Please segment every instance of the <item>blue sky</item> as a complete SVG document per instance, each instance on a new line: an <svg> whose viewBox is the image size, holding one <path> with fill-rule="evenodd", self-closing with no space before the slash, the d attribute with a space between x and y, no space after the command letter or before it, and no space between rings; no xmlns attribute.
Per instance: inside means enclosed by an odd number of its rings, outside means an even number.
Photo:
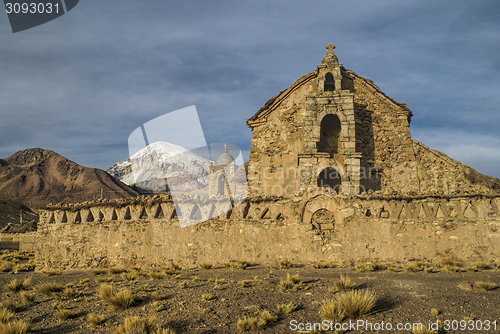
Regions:
<svg viewBox="0 0 500 334"><path fill-rule="evenodd" d="M325 52L325 45L331 42L337 46L336 53L341 63L358 74L371 79L388 95L399 102L406 102L414 114L411 126L412 137L484 173L500 177L500 112L500 26L498 1L252 1L81 1L71 12L41 26L13 34L6 15L0 12L0 158L5 158L19 150L35 147L50 149L82 165L105 169L128 157L127 137L140 125L166 113L196 104L207 142L225 142L235 144L247 152L251 144L251 132L244 124L268 99L289 86L299 77L315 69Z"/></svg>

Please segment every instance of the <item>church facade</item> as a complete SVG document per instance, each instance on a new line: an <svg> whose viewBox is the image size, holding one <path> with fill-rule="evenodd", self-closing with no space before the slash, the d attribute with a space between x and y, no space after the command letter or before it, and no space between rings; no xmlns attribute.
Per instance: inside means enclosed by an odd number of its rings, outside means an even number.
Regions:
<svg viewBox="0 0 500 334"><path fill-rule="evenodd" d="M405 103L399 103L387 96L370 80L362 77L343 67L334 52L334 45L328 44L325 56L314 71L301 77L291 86L269 100L246 124L254 131L248 169L249 191L253 196L269 195L292 197L298 192L313 188L329 188L337 194L354 195L369 192L393 192L410 194L440 192L444 194L454 194L480 187L484 192L500 186L497 179L484 176L437 151L431 150L424 145L411 139L410 124L412 113Z"/></svg>

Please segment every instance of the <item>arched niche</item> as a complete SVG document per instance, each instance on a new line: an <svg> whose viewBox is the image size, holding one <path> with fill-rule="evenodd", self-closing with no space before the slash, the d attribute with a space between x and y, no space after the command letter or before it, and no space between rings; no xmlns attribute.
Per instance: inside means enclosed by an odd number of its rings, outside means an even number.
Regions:
<svg viewBox="0 0 500 334"><path fill-rule="evenodd" d="M342 188L341 174L334 168L332 167L327 167L320 172L317 178L317 186L320 187L328 187L332 188L335 192L340 193Z"/></svg>
<svg viewBox="0 0 500 334"><path fill-rule="evenodd" d="M321 121L320 128L320 139L317 143L317 152L324 152L329 153L331 157L339 154L341 150L341 122L338 116L334 114L325 115Z"/></svg>
<svg viewBox="0 0 500 334"><path fill-rule="evenodd" d="M334 91L335 89L335 82L332 73L328 72L325 76L324 87L324 91Z"/></svg>
<svg viewBox="0 0 500 334"><path fill-rule="evenodd" d="M220 195L224 195L225 183L225 178L223 174L220 174L217 179L217 194Z"/></svg>

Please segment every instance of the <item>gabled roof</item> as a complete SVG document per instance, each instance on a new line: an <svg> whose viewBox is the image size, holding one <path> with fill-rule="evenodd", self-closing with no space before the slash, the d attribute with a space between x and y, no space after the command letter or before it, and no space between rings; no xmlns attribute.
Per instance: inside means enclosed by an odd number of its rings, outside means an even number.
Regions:
<svg viewBox="0 0 500 334"><path fill-rule="evenodd" d="M262 108L258 110L254 116L247 120L246 124L251 128L263 123L264 123L269 114L274 110L292 93L304 84L317 77L318 73L318 69L301 77L291 86L277 95L269 99ZM404 111L408 112L408 121L411 122L412 113L405 103L400 103L394 100L381 91L379 87L371 80L360 76L348 69L342 68L342 74L352 77L356 77L366 83L375 93L384 98L389 102L400 108Z"/></svg>
<svg viewBox="0 0 500 334"><path fill-rule="evenodd" d="M285 99L294 91L304 84L308 82L312 79L317 77L318 70L316 70L303 76L296 80L294 84L285 90L280 92L279 94L269 99L262 108L258 110L256 114L247 120L246 124L251 128L265 121L265 120L270 113L279 106L281 102Z"/></svg>

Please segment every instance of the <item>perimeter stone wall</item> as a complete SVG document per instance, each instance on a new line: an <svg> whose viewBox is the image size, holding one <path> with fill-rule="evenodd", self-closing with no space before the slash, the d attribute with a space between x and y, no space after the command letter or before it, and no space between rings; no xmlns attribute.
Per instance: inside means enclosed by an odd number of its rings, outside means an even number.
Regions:
<svg viewBox="0 0 500 334"><path fill-rule="evenodd" d="M223 216L184 228L179 227L174 204L169 197L140 198L135 200L88 203L68 206L54 206L40 212L40 221L35 242L37 271L49 268L82 269L97 267L132 266L155 268L167 266L171 261L187 265L204 262L219 264L230 261L244 261L275 264L279 260L287 259L297 263L321 261L337 262L366 260L401 261L416 259L434 260L451 256L464 261L497 260L500 253L500 196L477 194L454 196L431 195L425 196L409 196L376 194L361 196L337 196L327 193L320 193L321 188L312 188L298 193L294 198L262 197L251 197ZM210 210L209 204L205 207L197 200L186 198L179 210L197 210L196 204L203 213Z"/></svg>

